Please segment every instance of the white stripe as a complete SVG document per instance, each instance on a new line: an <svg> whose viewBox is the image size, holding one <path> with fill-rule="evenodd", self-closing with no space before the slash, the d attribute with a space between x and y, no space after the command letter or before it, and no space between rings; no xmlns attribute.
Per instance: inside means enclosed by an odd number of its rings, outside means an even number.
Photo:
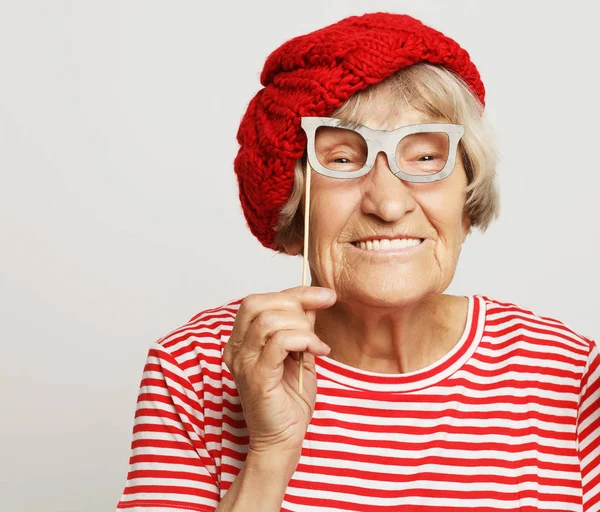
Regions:
<svg viewBox="0 0 600 512"><path fill-rule="evenodd" d="M471 412L496 412L500 414L506 414L508 409L511 413L526 413L534 410L538 413L559 416L571 416L575 419L576 411L567 411L561 407L552 407L544 405L532 405L531 403L519 404L506 404L490 402L491 403L477 403L473 404L468 402L468 396L464 401L460 400L442 401L433 404L427 409L431 412L457 411L458 409L463 414ZM359 407L362 409L375 411L416 412L423 410L423 403L414 401L398 402L384 402L368 400L355 400L342 397L332 396L327 398L328 405L339 407ZM368 416L367 412L363 416Z"/></svg>
<svg viewBox="0 0 600 512"><path fill-rule="evenodd" d="M218 487L214 484L212 485L205 482L181 477L175 477L161 476L160 478L150 477L142 477L130 479L129 487L138 486L154 485L159 486L189 487L218 493ZM183 471L194 473L194 471L190 471L191 467L189 467ZM183 494L187 497L187 492ZM166 470L171 471L170 467ZM143 468L146 470L150 468ZM198 470L196 467L196 473ZM160 497L162 500L162 495Z"/></svg>
<svg viewBox="0 0 600 512"><path fill-rule="evenodd" d="M537 442L541 447L555 448L559 447L556 440L542 438L536 434L520 435L517 437L508 435L492 434L472 434L462 433L458 434L448 433L434 432L430 434L414 434L404 433L396 435L394 439L387 437L383 440L381 432L371 432L360 430L352 430L341 427L318 427L312 424L308 428L308 433L320 434L330 436L339 436L348 438L357 442L362 441L391 441L419 444L423 444L437 441L441 443L439 444L461 442L466 443L498 443L514 446L525 444L529 442ZM576 450L575 443L565 443L564 448L568 447ZM442 433L444 439L439 439ZM239 430L240 433L235 435L241 435L242 430Z"/></svg>
<svg viewBox="0 0 600 512"><path fill-rule="evenodd" d="M347 457L343 457L344 453L363 457L400 458L415 461L429 457L437 457L448 460L448 464L456 464L448 459L456 459L472 460L476 458L495 459L501 462L517 462L525 458L530 458L545 462L549 462L557 464L578 464L577 456L563 456L538 452L534 449L522 450L515 453L502 450L485 449L487 450L464 449L422 448L412 451L387 447L364 447L356 445L351 446L325 442L311 441L306 445L312 450L318 450L338 452L348 465ZM352 461L353 468L362 462Z"/></svg>
<svg viewBox="0 0 600 512"><path fill-rule="evenodd" d="M466 367L455 374L458 378L459 375L477 384L499 384L505 381L509 381L513 380L517 382L527 380L536 381L540 381L545 384L557 384L568 385L579 388L579 379L564 377L558 377L550 376L540 373L521 372L509 371L496 375L486 375L482 376L469 372ZM511 389L505 383L504 387ZM474 364L474 360L471 359L470 363ZM532 388L536 390L536 394L538 388Z"/></svg>
<svg viewBox="0 0 600 512"><path fill-rule="evenodd" d="M564 378L552 375L548 375L547 370L551 369L575 374L576 377L570 379L569 384L579 387L581 368L574 365L551 359L543 360L544 367L540 367L540 361L535 361L530 358L515 355L506 359L500 359L491 363L475 358L471 358L470 365L484 371L494 371L503 370L517 364L530 367L530 372L518 372L526 376L536 375L545 377L547 383L552 380L557 381L560 379L560 383L564 383Z"/></svg>
<svg viewBox="0 0 600 512"><path fill-rule="evenodd" d="M314 413L313 417L329 419L334 418L339 421L360 425L367 429L371 424L379 427L390 426L397 426L400 419L404 427L414 427L425 428L439 426L441 422L448 421L450 418L438 418L434 419L393 417L362 417L337 411L319 410ZM549 430L564 433L572 433L574 428L573 425L555 423L537 420L514 420L500 417L496 418L473 419L475 418L457 419L453 420L464 428L467 429L471 427L500 427L518 429L527 428L530 424Z"/></svg>

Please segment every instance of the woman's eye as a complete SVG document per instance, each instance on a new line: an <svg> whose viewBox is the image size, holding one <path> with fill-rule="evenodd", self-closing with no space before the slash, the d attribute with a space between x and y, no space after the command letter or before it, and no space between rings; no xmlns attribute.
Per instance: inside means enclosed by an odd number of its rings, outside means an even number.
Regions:
<svg viewBox="0 0 600 512"><path fill-rule="evenodd" d="M418 159L421 161L432 161L436 159L438 157L435 155L425 155L421 157ZM423 160L426 159L428 160Z"/></svg>
<svg viewBox="0 0 600 512"><path fill-rule="evenodd" d="M321 165L332 170L339 171L354 171L360 169L365 165L366 157L366 153L362 153L357 151L353 151L352 148L341 147L337 147L329 151L317 152L317 157Z"/></svg>
<svg viewBox="0 0 600 512"><path fill-rule="evenodd" d="M332 163L341 164L349 164L353 163L356 159L355 155L339 155L332 154L327 157L328 161Z"/></svg>

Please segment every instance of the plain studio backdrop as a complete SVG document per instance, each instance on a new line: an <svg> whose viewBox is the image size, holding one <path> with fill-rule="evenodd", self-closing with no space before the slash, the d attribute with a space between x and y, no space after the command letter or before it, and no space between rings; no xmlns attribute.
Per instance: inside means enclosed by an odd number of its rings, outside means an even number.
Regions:
<svg viewBox="0 0 600 512"><path fill-rule="evenodd" d="M487 88L487 115L501 151L499 181L502 197L502 216L484 235L476 231L467 239L450 294L481 294L527 307L544 316L554 316L582 334L600 340L597 212L600 194L600 148L598 86L598 4L594 1L315 1L287 2L27 1L0 2L0 231L1 437L0 509L9 512L113 511L125 484L137 393L148 348L157 339L198 312L253 293L276 291L301 284L302 260L269 252L252 237L242 215L232 163L237 150L236 131L249 100L259 88L259 73L268 54L285 41L350 15L383 10L410 14L458 41L470 54Z"/></svg>

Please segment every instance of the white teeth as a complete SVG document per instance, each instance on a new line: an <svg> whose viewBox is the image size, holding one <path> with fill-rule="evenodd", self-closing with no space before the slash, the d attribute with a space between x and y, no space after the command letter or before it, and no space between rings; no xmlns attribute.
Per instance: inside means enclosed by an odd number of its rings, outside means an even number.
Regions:
<svg viewBox="0 0 600 512"><path fill-rule="evenodd" d="M370 251L373 250L381 250L381 251L397 249L402 249L416 246L421 243L421 239L407 238L401 239L392 239L394 240L384 239L362 242L358 242L356 245L362 249Z"/></svg>

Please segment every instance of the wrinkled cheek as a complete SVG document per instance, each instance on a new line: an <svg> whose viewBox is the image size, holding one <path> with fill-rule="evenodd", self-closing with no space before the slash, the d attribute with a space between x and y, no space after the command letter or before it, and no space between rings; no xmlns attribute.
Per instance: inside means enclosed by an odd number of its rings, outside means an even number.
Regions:
<svg viewBox="0 0 600 512"><path fill-rule="evenodd" d="M352 259L347 257L348 255L348 251L342 251L335 263L333 271L334 278L337 283L341 283L354 281L356 274L356 260L353 261Z"/></svg>
<svg viewBox="0 0 600 512"><path fill-rule="evenodd" d="M331 248L326 246L319 246L318 243L313 252L313 259L310 263L312 270L318 281L323 286L331 286L334 275L335 269L338 265L337 261L339 258Z"/></svg>
<svg viewBox="0 0 600 512"><path fill-rule="evenodd" d="M322 286L328 286L340 290L344 289L356 279L356 270L351 258L348 257L348 249L342 246L326 247L320 254L320 256L315 266L315 270Z"/></svg>
<svg viewBox="0 0 600 512"><path fill-rule="evenodd" d="M441 280L445 278L444 277L447 273L452 267L456 258L454 246L449 247L444 243L443 243L442 239L438 239L435 248L434 254L435 258L436 266L439 271Z"/></svg>
<svg viewBox="0 0 600 512"><path fill-rule="evenodd" d="M461 249L460 239L454 239L449 246L445 245L441 247L437 256L438 264L440 270L440 274L439 278L441 287L444 288L448 286L452 279L455 273Z"/></svg>

